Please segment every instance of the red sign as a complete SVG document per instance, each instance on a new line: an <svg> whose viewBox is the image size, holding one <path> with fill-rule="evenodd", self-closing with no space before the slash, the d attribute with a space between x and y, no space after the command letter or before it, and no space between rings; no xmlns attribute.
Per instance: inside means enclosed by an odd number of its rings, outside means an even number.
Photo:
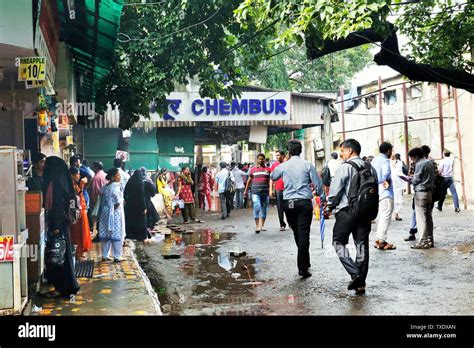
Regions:
<svg viewBox="0 0 474 348"><path fill-rule="evenodd" d="M13 248L14 240L14 236L0 236L0 262L10 261L14 260L13 256L14 256Z"/></svg>

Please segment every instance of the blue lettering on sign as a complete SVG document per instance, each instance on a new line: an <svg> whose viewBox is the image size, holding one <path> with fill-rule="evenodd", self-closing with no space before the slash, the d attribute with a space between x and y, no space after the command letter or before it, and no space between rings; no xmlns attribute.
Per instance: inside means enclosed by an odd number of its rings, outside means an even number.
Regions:
<svg viewBox="0 0 474 348"><path fill-rule="evenodd" d="M282 99L277 99L275 102L275 114L279 114L280 113L285 114L287 113L286 108L286 104L287 106L286 100Z"/></svg>
<svg viewBox="0 0 474 348"><path fill-rule="evenodd" d="M208 115L213 111L215 115L217 115L219 114L218 109L218 100L216 99L211 99L213 100L207 99L205 103L206 103L206 115ZM212 101L212 105L211 103Z"/></svg>
<svg viewBox="0 0 474 348"><path fill-rule="evenodd" d="M257 99L250 99L249 102L249 114L253 115L255 114L259 114L261 111L261 101Z"/></svg>
<svg viewBox="0 0 474 348"><path fill-rule="evenodd" d="M233 99L230 103L223 99L195 99L191 105L191 111L195 116L206 115L224 116L231 115L256 115L261 113L278 115L279 114L287 115L287 101L284 99ZM179 115L179 106L182 101L180 100L168 100L169 108L177 115ZM166 114L165 119L175 119L170 114Z"/></svg>
<svg viewBox="0 0 474 348"><path fill-rule="evenodd" d="M266 114L270 114L274 112L274 100L272 99L270 100L263 100L262 103L263 104L262 107L264 113ZM269 104L269 106L267 109L267 104Z"/></svg>
<svg viewBox="0 0 474 348"><path fill-rule="evenodd" d="M192 104L192 110L193 114L197 115L198 116L202 114L204 110L203 109L204 104L202 100L198 99L196 99ZM196 106L202 107L198 110L196 108Z"/></svg>
<svg viewBox="0 0 474 348"><path fill-rule="evenodd" d="M219 102L219 114L222 115L230 115L230 104L225 101L224 99L220 99Z"/></svg>
<svg viewBox="0 0 474 348"><path fill-rule="evenodd" d="M168 99L167 98L168 108L170 109L176 114L174 115L179 115L179 107L182 102L182 100L178 99L172 99L174 100ZM169 120L174 121L175 119L175 117L174 117L168 113L166 113L163 117L164 120Z"/></svg>
<svg viewBox="0 0 474 348"><path fill-rule="evenodd" d="M237 114L248 114L248 100L244 99L243 100L239 100L233 99L232 102L231 107L231 111L232 115Z"/></svg>

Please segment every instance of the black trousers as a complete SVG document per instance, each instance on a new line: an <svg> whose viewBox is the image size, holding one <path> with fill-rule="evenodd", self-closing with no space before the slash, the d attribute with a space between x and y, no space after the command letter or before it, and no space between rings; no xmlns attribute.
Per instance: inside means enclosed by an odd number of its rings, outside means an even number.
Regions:
<svg viewBox="0 0 474 348"><path fill-rule="evenodd" d="M284 209L289 226L293 231L296 244L298 248L297 265L300 272L306 272L310 266L310 256L309 252L310 240L310 230L313 214L313 208L311 200L299 200L295 201L289 200L284 200Z"/></svg>
<svg viewBox="0 0 474 348"><path fill-rule="evenodd" d="M190 218L192 221L196 220L196 216L195 203L185 203L184 206L184 208L182 212L184 222L188 222Z"/></svg>
<svg viewBox="0 0 474 348"><path fill-rule="evenodd" d="M336 220L333 231L333 245L338 256L343 266L353 279L357 277L361 277L364 285L368 273L369 263L369 236L371 229L371 221L361 221L348 212L347 209L343 209L334 215ZM355 261L350 257L348 249L346 248L351 232L356 248L356 257Z"/></svg>
<svg viewBox="0 0 474 348"><path fill-rule="evenodd" d="M284 220L284 206L283 195L283 191L277 190L276 193L276 202L279 220L280 222L280 227L286 227L286 224Z"/></svg>

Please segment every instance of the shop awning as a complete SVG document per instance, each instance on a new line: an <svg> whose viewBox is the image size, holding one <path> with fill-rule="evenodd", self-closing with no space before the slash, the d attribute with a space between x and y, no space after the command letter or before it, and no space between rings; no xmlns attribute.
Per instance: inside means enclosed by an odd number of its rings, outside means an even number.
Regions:
<svg viewBox="0 0 474 348"><path fill-rule="evenodd" d="M108 73L114 53L123 5L123 0L57 0L59 10L61 18L61 39L70 45L73 57L78 101L89 102L94 101L98 82Z"/></svg>

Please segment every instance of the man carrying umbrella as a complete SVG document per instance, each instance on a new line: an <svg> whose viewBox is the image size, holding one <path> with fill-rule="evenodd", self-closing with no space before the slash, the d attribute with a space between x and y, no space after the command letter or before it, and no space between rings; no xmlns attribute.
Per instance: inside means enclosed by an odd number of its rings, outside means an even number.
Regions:
<svg viewBox="0 0 474 348"><path fill-rule="evenodd" d="M310 243L309 236L311 224L313 216L313 205L312 203L313 195L310 184L313 184L317 195L320 196L322 201L325 201L325 196L321 179L317 175L313 164L300 158L302 150L302 143L296 140L290 140L288 144L288 148L290 159L276 167L271 174L271 180L275 181L282 178L285 184L283 193L284 209L287 219L289 225L293 231L296 244L298 248L298 253L297 262L299 274L302 278L312 277L309 271L310 265L309 247Z"/></svg>

